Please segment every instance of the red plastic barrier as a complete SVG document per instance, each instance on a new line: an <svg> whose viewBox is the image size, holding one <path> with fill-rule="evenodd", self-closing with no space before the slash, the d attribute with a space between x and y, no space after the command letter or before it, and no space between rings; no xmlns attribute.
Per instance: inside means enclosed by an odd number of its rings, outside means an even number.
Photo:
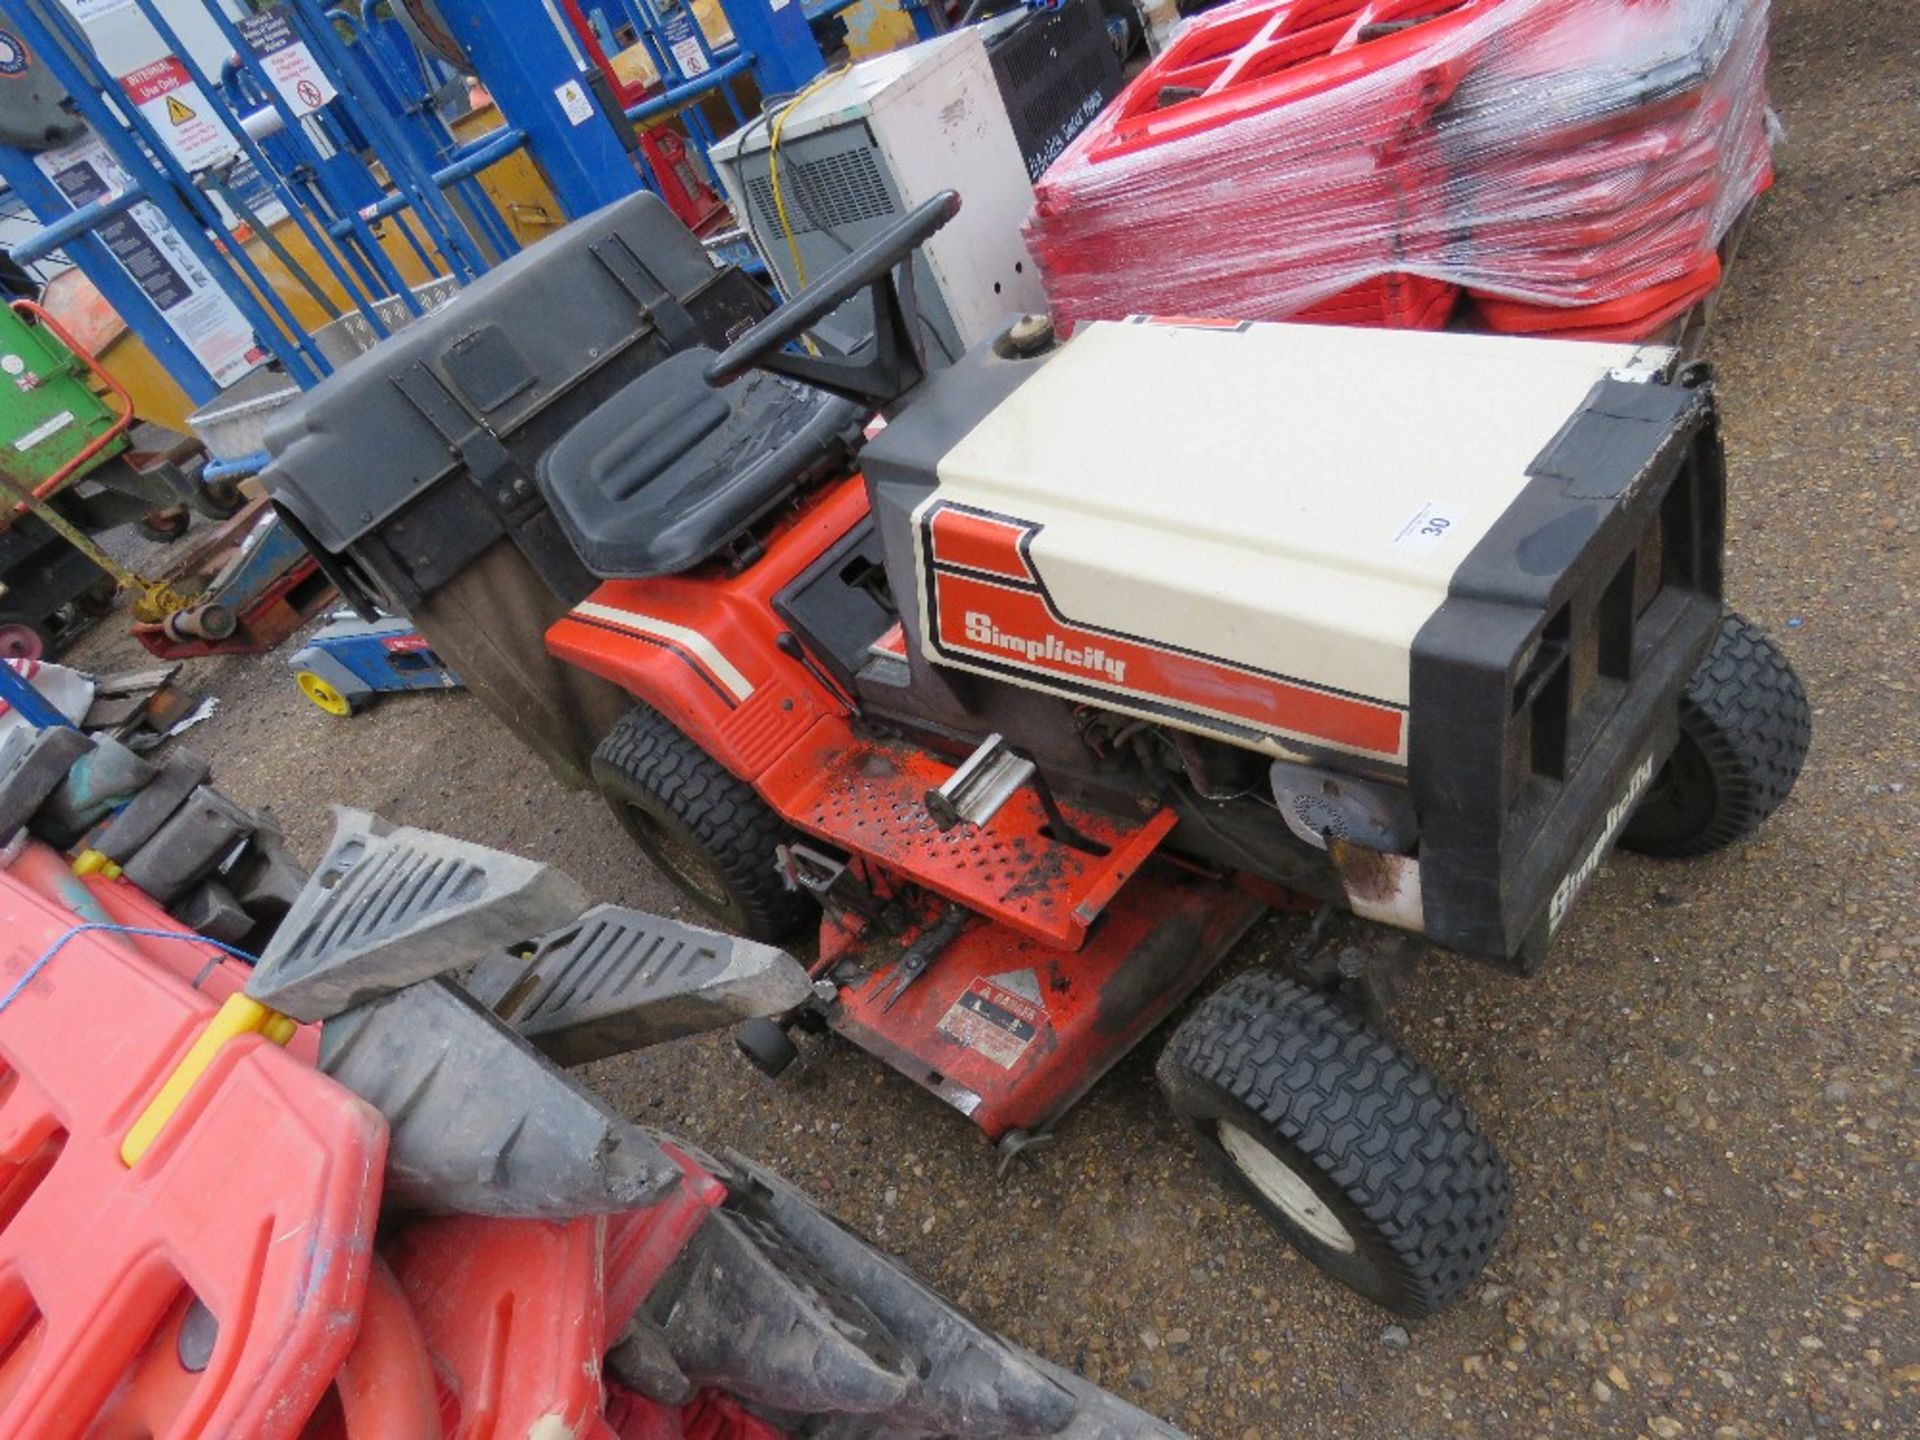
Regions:
<svg viewBox="0 0 1920 1440"><path fill-rule="evenodd" d="M1431 328L1445 323L1462 289L1514 324L1526 314L1574 313L1540 332L1656 323L1679 281L1698 282L1726 229L1770 179L1764 86L1767 5L1746 0L1239 0L1193 19L1039 182L1027 233L1060 325L1137 313L1173 313Z"/></svg>
<svg viewBox="0 0 1920 1440"><path fill-rule="evenodd" d="M443 1377L447 1435L540 1434L539 1421L583 1440L784 1440L785 1433L753 1417L723 1396L701 1395L685 1406L665 1406L603 1383L599 1364L638 1307L726 1191L694 1157L663 1139L661 1144L684 1171L679 1186L647 1209L562 1223L458 1217L417 1219L383 1247Z"/></svg>
<svg viewBox="0 0 1920 1440"><path fill-rule="evenodd" d="M157 903L125 879L108 879L101 875L75 876L69 857L36 840L29 840L6 872L45 899L74 912L76 923L92 921L125 927L133 931L177 933L182 939L163 939L153 934L132 933L111 938L167 973L175 976L217 1004L243 989L252 969L245 961L225 953L182 926ZM317 1062L320 1027L303 1024L284 1048L310 1065Z"/></svg>
<svg viewBox="0 0 1920 1440"><path fill-rule="evenodd" d="M463 1216L415 1219L374 1248L387 1136L384 1119L354 1095L256 1033L227 1040L137 1162L124 1162L121 1141L230 993L244 983L245 969L177 926L126 882L74 878L63 857L32 841L0 873L0 1195L0 1436L53 1440L171 1440L229 1436L263 1440L451 1440L455 1437L564 1434L583 1440L787 1440L787 1434L716 1393L669 1407L602 1383L600 1360L726 1191L696 1155L661 1141L683 1172L680 1184L648 1209L553 1223ZM78 927L110 924L182 934L181 941ZM294 1038L311 1050L316 1026Z"/></svg>
<svg viewBox="0 0 1920 1440"><path fill-rule="evenodd" d="M118 936L96 932L74 935L0 1013L0 1434L54 1440L98 1434L294 1437L334 1379L353 1340L368 1276L387 1131L381 1117L362 1102L257 1035L228 1042L140 1161L129 1168L119 1156L122 1137L214 1012L214 1002L141 958ZM0 873L0 997L75 925L77 916L10 873Z"/></svg>
<svg viewBox="0 0 1920 1440"><path fill-rule="evenodd" d="M1632 341L1654 332L1705 299L1720 283L1721 268L1717 257L1711 256L1698 270L1642 290L1618 300L1573 307L1546 307L1486 298L1475 301L1475 314L1482 328L1498 333L1540 335L1599 341Z"/></svg>
<svg viewBox="0 0 1920 1440"><path fill-rule="evenodd" d="M605 1418L617 1440L788 1440L788 1433L750 1414L733 1399L707 1391L683 1407L664 1407L615 1386L610 1386Z"/></svg>
<svg viewBox="0 0 1920 1440"><path fill-rule="evenodd" d="M431 1351L441 1365L458 1411L456 1433L509 1436L539 1434L538 1423L547 1419L557 1433L578 1437L602 1435L600 1361L607 1340L602 1267L606 1220L598 1216L559 1222L455 1216L415 1221L383 1248Z"/></svg>

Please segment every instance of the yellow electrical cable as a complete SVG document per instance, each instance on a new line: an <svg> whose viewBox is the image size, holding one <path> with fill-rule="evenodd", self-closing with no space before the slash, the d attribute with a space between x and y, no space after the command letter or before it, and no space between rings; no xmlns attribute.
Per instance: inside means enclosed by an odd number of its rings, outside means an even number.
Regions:
<svg viewBox="0 0 1920 1440"><path fill-rule="evenodd" d="M785 121L794 109L818 90L848 72L852 65L847 64L821 74L797 93L780 110L773 121L770 130L769 179L777 218L795 268L796 289L804 288L807 282L806 271L793 229L788 219L779 177L779 150Z"/></svg>

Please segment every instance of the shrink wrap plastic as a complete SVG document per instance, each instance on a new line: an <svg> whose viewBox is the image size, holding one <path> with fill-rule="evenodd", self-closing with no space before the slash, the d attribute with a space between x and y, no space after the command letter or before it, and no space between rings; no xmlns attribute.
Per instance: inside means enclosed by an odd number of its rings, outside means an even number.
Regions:
<svg viewBox="0 0 1920 1440"><path fill-rule="evenodd" d="M1027 229L1059 326L1135 313L1430 327L1445 324L1461 289L1472 295L1482 328L1615 339L1642 337L1701 298L1719 281L1716 246L1741 212L1772 179L1765 94L1767 3L1753 0L1236 0L1192 20L1041 179Z"/></svg>

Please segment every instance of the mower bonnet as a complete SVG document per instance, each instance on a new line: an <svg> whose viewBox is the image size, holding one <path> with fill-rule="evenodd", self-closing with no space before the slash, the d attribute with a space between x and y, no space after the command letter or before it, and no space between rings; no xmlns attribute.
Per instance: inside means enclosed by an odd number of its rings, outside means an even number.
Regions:
<svg viewBox="0 0 1920 1440"><path fill-rule="evenodd" d="M1558 923L1586 854L1606 843L1672 745L1675 701L1717 624L1723 480L1709 388L1662 348L1283 325L1140 320L1092 324L1040 361L1008 359L986 346L940 377L866 452L890 573L914 577L907 641L926 660L1273 755L1283 809L1315 770L1385 793L1374 812L1413 812L1397 841L1308 818L1308 837L1330 847L1355 910L1471 952L1509 957Z"/></svg>

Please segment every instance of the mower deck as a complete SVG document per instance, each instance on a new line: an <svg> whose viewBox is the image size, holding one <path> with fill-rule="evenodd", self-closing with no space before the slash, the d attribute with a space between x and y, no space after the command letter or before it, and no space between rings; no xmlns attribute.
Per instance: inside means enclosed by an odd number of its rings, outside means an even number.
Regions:
<svg viewBox="0 0 1920 1440"><path fill-rule="evenodd" d="M908 745L859 740L848 743L836 728L825 743L796 745L761 781L768 792L782 797L781 811L798 827L970 909L1002 917L1010 932L1047 947L1079 947L1094 922L1173 827L1176 816L1162 808L1138 827L1063 806L1068 821L1107 851L1100 856L1050 839L1043 805L1030 789L1019 791L987 825L942 831L925 808L925 796L950 776L952 764Z"/></svg>
<svg viewBox="0 0 1920 1440"><path fill-rule="evenodd" d="M958 1109L995 1140L1010 1130L1044 1131L1073 1106L1109 1069L1198 986L1266 908L1262 901L1229 885L1164 863L1149 866L1115 897L1082 948L1068 952L991 921L969 928L943 950L923 975L884 1009L892 966L882 961L858 980L843 986L829 1020L834 1029ZM821 960L828 972L849 963L871 963L863 920L849 916L822 929Z"/></svg>

